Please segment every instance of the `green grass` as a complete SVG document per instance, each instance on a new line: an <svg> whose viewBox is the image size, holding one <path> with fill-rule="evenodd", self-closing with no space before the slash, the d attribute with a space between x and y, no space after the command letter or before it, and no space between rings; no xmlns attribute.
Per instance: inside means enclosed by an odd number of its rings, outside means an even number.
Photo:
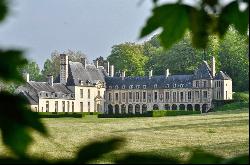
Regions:
<svg viewBox="0 0 250 165"><path fill-rule="evenodd" d="M94 163L112 163L112 159L119 157L128 152L147 153L151 153L166 156L173 156L186 160L191 152L190 148L197 149L197 148L226 157L232 157L240 154L249 153L249 111L247 107L239 110L212 112L208 114L199 114L184 116L175 116L151 118L152 117L124 118L99 118L95 115L88 115L83 118L55 118L41 119L46 125L50 134L50 138L46 138L35 132L32 132L34 140L33 144L28 148L28 154L33 156L40 157L52 160L56 160L64 158L73 158L76 154L77 150L88 143L96 140L100 141L110 137L126 137L126 143L119 149L111 153L105 155ZM6 155L11 155L10 151L3 146L2 142L0 142L0 153Z"/></svg>

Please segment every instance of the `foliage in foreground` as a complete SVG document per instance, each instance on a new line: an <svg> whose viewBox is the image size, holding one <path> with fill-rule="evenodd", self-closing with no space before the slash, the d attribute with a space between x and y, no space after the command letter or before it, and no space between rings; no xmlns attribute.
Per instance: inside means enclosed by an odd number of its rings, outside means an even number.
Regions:
<svg viewBox="0 0 250 165"><path fill-rule="evenodd" d="M3 143L14 153L16 157L0 157L0 163L52 163L47 160L27 156L26 152L28 146L32 140L29 129L31 128L46 136L48 136L46 129L36 113L29 109L27 100L20 96L1 91L0 94L0 103L1 107L0 126ZM162 36L172 38L171 42L177 41L183 34L188 24L186 9L190 9L189 7L178 4L174 5L170 5L161 7L155 9L156 13L160 10L164 12L166 7L168 8L167 12L172 11L167 17L161 17L161 11L159 17L152 17L148 23L153 25L153 28L149 26L144 31L143 35L150 33L162 24L157 24L166 18L170 18L170 21L162 21L168 25L175 24L177 20L179 24L179 16L183 16L180 25L172 27L170 26L170 32L164 29ZM104 154L118 149L124 141L124 139L113 138L102 142L95 142L81 148L76 158L70 160L64 159L54 163L58 163L85 163L99 158ZM24 81L20 73L17 68L28 63L23 57L22 51L14 50L0 50L0 77L3 81L12 82L22 82ZM230 5L223 9L220 19L222 23L225 23L224 29L220 29L220 34L223 34L231 22L236 28L240 33L245 33L246 29L245 16L246 18L245 12L238 11L235 5L236 1L233 1ZM192 156L186 163L248 163L248 155L237 156L237 157L230 159L225 159L221 157L201 151L194 151ZM173 163L181 163L179 160L171 158L159 157L153 154L147 155L130 153L125 155L125 157L116 160L115 163ZM197 37L201 37L202 41L206 41L207 33L207 28L210 23L206 14L202 11L195 9L191 9L193 13L190 22L197 23L201 20L203 24L190 24L191 30ZM0 21L3 21L8 12L7 0L0 0ZM230 14L229 9L234 9L233 11L237 17L231 17ZM205 46L204 42L199 42L201 47ZM169 41L164 38L164 44L169 43ZM197 43L196 38L192 42ZM169 6L173 6L170 9Z"/></svg>

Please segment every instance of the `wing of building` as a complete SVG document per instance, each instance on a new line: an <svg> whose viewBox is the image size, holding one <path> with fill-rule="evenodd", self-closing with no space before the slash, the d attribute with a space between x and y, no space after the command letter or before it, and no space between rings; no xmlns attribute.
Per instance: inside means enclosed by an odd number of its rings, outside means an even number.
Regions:
<svg viewBox="0 0 250 165"><path fill-rule="evenodd" d="M95 65L87 64L85 58L81 58L81 62L75 62L69 61L67 55L61 53L60 58L60 74L53 81L53 76L49 75L47 82L38 82L30 81L27 74L27 82L24 86L20 86L17 90L17 92L27 97L33 110L39 112L89 112L114 113L144 113L150 110L179 110L207 112L212 106L212 100L228 100L232 99L232 79L225 73L221 71L216 74L215 69L215 61L214 56L211 60L211 68L206 61L202 61L200 66L195 70L193 74L187 75L171 75L169 68L164 75L157 76L153 76L153 71L151 70L148 76L140 77L126 77L124 72L114 77L114 66L100 58L102 61L94 60ZM99 66L100 63L104 66Z"/></svg>

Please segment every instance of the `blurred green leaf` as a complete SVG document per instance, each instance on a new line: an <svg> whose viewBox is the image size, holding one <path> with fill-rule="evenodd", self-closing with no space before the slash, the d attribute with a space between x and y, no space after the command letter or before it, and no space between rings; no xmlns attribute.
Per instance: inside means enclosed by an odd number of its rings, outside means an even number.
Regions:
<svg viewBox="0 0 250 165"><path fill-rule="evenodd" d="M163 32L160 34L160 38L162 43L165 48L167 48L171 47L174 43L182 38L188 26L188 14L186 10L187 6L186 5L178 4L167 4L157 7L156 6L153 10L153 14L148 20L145 27L143 28L141 32L140 37L143 37L149 34L155 30L161 27L163 28Z"/></svg>
<svg viewBox="0 0 250 165"><path fill-rule="evenodd" d="M194 47L198 48L202 48L202 49L206 48L208 40L209 32L209 27L212 23L212 20L208 14L203 10L198 10L194 8L188 8L189 18L189 28L191 31L192 39L192 43Z"/></svg>
<svg viewBox="0 0 250 165"><path fill-rule="evenodd" d="M8 12L7 1L5 0L0 0L0 22L3 21Z"/></svg>
<svg viewBox="0 0 250 165"><path fill-rule="evenodd" d="M6 81L24 82L23 76L21 74L18 70L18 67L25 66L23 65L27 64L27 60L22 56L22 51L16 50L8 50L6 51L0 50L0 78L1 78Z"/></svg>
<svg viewBox="0 0 250 165"><path fill-rule="evenodd" d="M219 17L218 24L218 31L221 38L224 35L228 28L230 24L233 24L237 31L242 34L245 35L246 35L248 27L249 11L249 5L245 11L240 11L239 6L237 1L233 1L223 8L221 13Z"/></svg>
<svg viewBox="0 0 250 165"><path fill-rule="evenodd" d="M129 153L123 158L116 160L115 164L116 163L121 164L180 164L180 161L173 158L163 157L151 154L143 154L133 153Z"/></svg>
<svg viewBox="0 0 250 165"><path fill-rule="evenodd" d="M209 153L206 152L201 150L195 150L192 155L190 159L188 160L187 164L213 164L220 163L223 159L222 157Z"/></svg>
<svg viewBox="0 0 250 165"><path fill-rule="evenodd" d="M2 132L2 136L4 144L8 146L14 153L20 156L24 156L26 150L32 139L29 132L27 128L32 128L36 130L45 135L47 135L47 132L44 126L40 121L39 117L37 113L31 111L28 107L28 101L24 97L16 95L13 95L9 93L5 92L0 92L0 107L1 105L0 111L1 115L0 116L0 128Z"/></svg>
<svg viewBox="0 0 250 165"><path fill-rule="evenodd" d="M108 140L107 140L103 142L94 142L89 144L81 149L78 154L75 161L77 163L86 163L92 160L95 160L102 156L102 155L110 152L115 150L116 148L117 150L124 141L124 139L118 138L113 138Z"/></svg>

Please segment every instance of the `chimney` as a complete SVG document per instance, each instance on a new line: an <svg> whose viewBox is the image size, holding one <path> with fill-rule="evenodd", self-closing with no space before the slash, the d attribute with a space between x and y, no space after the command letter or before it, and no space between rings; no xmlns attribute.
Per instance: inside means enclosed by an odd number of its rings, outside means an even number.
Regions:
<svg viewBox="0 0 250 165"><path fill-rule="evenodd" d="M153 70L150 70L149 73L149 78L150 80L153 75Z"/></svg>
<svg viewBox="0 0 250 165"><path fill-rule="evenodd" d="M110 76L113 77L114 77L114 65L111 65L110 70Z"/></svg>
<svg viewBox="0 0 250 165"><path fill-rule="evenodd" d="M26 82L29 82L29 73L26 73Z"/></svg>
<svg viewBox="0 0 250 165"><path fill-rule="evenodd" d="M122 71L122 80L124 80L125 76L125 71Z"/></svg>
<svg viewBox="0 0 250 165"><path fill-rule="evenodd" d="M211 60L211 67L212 73L212 77L215 77L215 71L216 73L215 68L215 60L214 55Z"/></svg>
<svg viewBox="0 0 250 165"><path fill-rule="evenodd" d="M60 54L60 83L65 84L66 84L68 77L68 65L69 61L68 60L68 56L65 54Z"/></svg>
<svg viewBox="0 0 250 165"><path fill-rule="evenodd" d="M48 80L48 84L51 86L53 86L53 75L49 75L47 76Z"/></svg>
<svg viewBox="0 0 250 165"><path fill-rule="evenodd" d="M107 74L109 75L110 70L110 66L108 61L107 63Z"/></svg>
<svg viewBox="0 0 250 165"><path fill-rule="evenodd" d="M165 75L167 79L168 75L169 77L169 69L166 69Z"/></svg>
<svg viewBox="0 0 250 165"><path fill-rule="evenodd" d="M87 65L86 60L86 58L82 57L81 56L81 60L80 58L82 65L83 63L83 67L86 69L86 63Z"/></svg>
<svg viewBox="0 0 250 165"><path fill-rule="evenodd" d="M96 68L100 67L99 66L99 61L97 59L96 64Z"/></svg>

